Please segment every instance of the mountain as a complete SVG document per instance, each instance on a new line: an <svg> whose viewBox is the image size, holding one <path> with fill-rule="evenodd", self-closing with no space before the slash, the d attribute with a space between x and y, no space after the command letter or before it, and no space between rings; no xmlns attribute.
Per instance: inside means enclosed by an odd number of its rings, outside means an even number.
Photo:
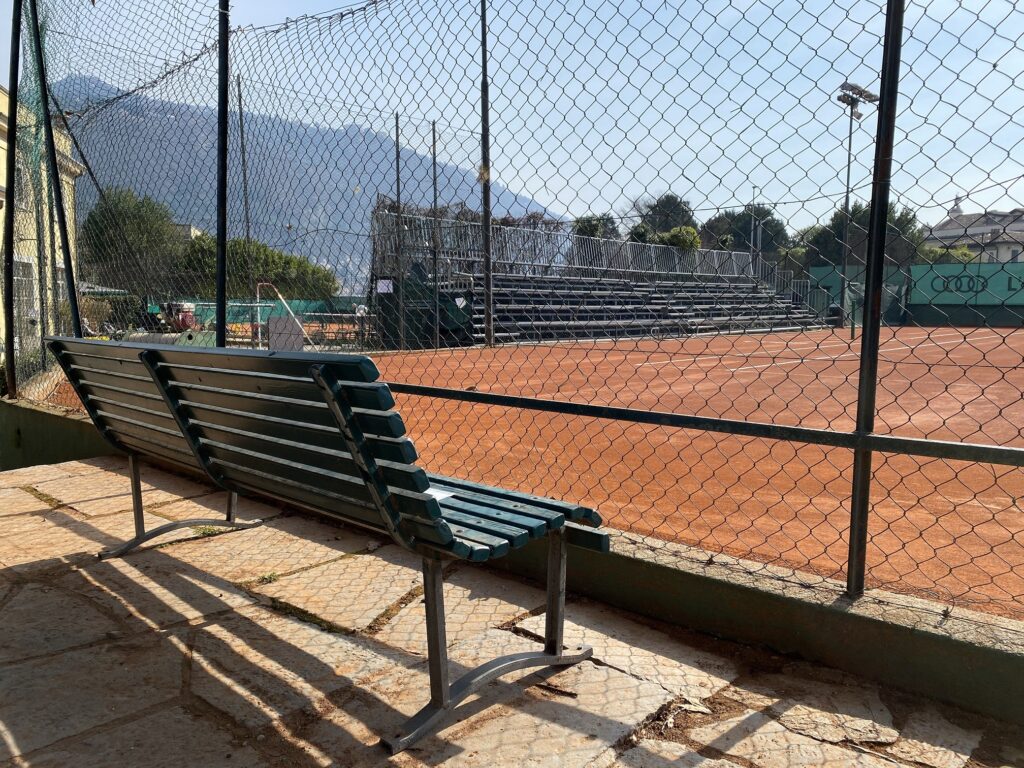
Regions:
<svg viewBox="0 0 1024 768"><path fill-rule="evenodd" d="M370 262L369 230L371 213L380 195L395 197L395 143L392 135L358 124L339 126L304 122L256 110L243 113L252 237L288 252L300 254L336 270L341 294L362 292ZM92 77L69 77L54 84L51 90L67 117L83 158L102 187L125 187L170 206L177 221L214 233L216 225L216 109L185 103L181 94L155 88L145 93L125 92ZM431 157L402 146L400 158L403 203L429 207L433 198ZM237 111L231 115L229 147L229 235L234 238L245 234L242 158ZM439 200L442 204L464 203L471 209L480 210L480 189L475 169L438 162ZM494 216L520 216L534 212L553 215L540 204L495 183L492 188ZM77 220L82 223L98 198L96 187L86 175L77 184Z"/></svg>

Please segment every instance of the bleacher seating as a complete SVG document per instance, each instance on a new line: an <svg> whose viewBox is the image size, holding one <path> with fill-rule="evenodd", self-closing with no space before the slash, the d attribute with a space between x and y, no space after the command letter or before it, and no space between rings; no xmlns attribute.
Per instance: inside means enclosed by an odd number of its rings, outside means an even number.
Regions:
<svg viewBox="0 0 1024 768"><path fill-rule="evenodd" d="M496 341L510 342L589 338L611 338L657 336L682 336L706 332L765 332L801 329L820 326L824 321L809 308L745 276L674 275L670 281L637 281L593 277L496 274L493 278L494 328ZM482 280L473 281L473 333L476 341L484 341L484 294Z"/></svg>

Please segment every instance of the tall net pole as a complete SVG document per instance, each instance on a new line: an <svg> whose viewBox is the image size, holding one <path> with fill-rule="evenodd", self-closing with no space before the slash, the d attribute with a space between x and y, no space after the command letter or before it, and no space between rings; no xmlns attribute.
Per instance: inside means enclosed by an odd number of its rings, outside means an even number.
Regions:
<svg viewBox="0 0 1024 768"><path fill-rule="evenodd" d="M17 386L14 353L15 338L14 333L14 230L16 167L16 152L18 121L18 90L21 42L20 38L23 0L13 0L9 76L8 133L7 138L8 152L6 160L6 191L4 204L3 257L3 299L5 370L7 396L14 400L17 396Z"/></svg>
<svg viewBox="0 0 1024 768"><path fill-rule="evenodd" d="M73 263L72 259L62 184L50 111L49 82L46 75L45 58L43 52L37 0L30 0L31 23L40 93L41 117L43 124L53 200L63 259L71 322L74 336L79 339L83 336Z"/></svg>
<svg viewBox="0 0 1024 768"><path fill-rule="evenodd" d="M217 216L215 321L216 325L216 347L226 347L227 225L228 125L229 97L229 0L220 0L218 36L218 114L217 137L217 185L216 194Z"/></svg>

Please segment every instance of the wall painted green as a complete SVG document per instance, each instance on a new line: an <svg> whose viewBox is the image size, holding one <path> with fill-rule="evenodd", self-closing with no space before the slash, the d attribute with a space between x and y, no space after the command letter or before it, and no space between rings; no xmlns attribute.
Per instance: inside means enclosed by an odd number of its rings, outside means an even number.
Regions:
<svg viewBox="0 0 1024 768"><path fill-rule="evenodd" d="M62 411L24 402L0 399L0 472L30 466L115 454L115 450L101 438L93 424L84 416L70 415Z"/></svg>

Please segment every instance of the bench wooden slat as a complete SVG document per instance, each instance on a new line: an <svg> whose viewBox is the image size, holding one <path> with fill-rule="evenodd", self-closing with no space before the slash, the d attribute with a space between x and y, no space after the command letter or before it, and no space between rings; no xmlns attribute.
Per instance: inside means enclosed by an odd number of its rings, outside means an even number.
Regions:
<svg viewBox="0 0 1024 768"><path fill-rule="evenodd" d="M427 474L433 488L453 492L460 498L484 506L491 506L498 509L512 509L518 513L542 519L546 522L548 529L555 529L563 525L567 516L561 512L531 505L525 502L513 502L473 491L468 491L439 481L437 477Z"/></svg>
<svg viewBox="0 0 1024 768"><path fill-rule="evenodd" d="M297 406L326 410L326 405L320 396L319 390L309 382L290 378L270 379L253 377L253 381L247 382L240 374L220 372L213 374L175 367L169 367L176 385L191 394L201 391L224 397L258 401L262 404L279 404L285 409ZM394 398L387 386L379 383L347 383L344 389L354 407L385 411L394 407ZM248 389L239 388L250 384L254 385Z"/></svg>
<svg viewBox="0 0 1024 768"><path fill-rule="evenodd" d="M141 381L149 378L145 369L138 360L122 360L106 358L100 356L84 355L66 351L61 353L64 360L74 366L79 367L88 371L103 372L125 376L135 376Z"/></svg>
<svg viewBox="0 0 1024 768"><path fill-rule="evenodd" d="M192 366L202 359L202 365L245 372L260 372L297 377L308 377L310 367L315 364L328 363L336 367L346 381L368 383L376 381L380 376L376 366L368 357L356 355L290 352L281 353L272 351L232 349L228 351L203 348L161 347L149 345L158 350L161 361L170 365Z"/></svg>
<svg viewBox="0 0 1024 768"><path fill-rule="evenodd" d="M443 512L443 517L449 524L479 532L507 540L512 547L518 548L524 546L530 539L529 532L525 529L479 517L467 513L449 509Z"/></svg>
<svg viewBox="0 0 1024 768"><path fill-rule="evenodd" d="M212 394L235 400L235 410L244 407L250 410L240 412L264 414L271 413L277 418L288 420L294 418L296 409L302 409L304 418L310 418L308 411L323 413L322 417L324 425L332 425L337 430L321 397L317 404L307 398L295 397L290 402L277 400L252 400L247 393L229 388L213 387L202 390L184 387L177 391L184 393L181 399L194 403L209 401ZM391 410L379 410L356 408L354 410L357 421L364 433L396 438L404 436L406 432L404 422L398 412ZM177 369L170 369L173 377L177 375ZM299 393L293 389L293 394Z"/></svg>
<svg viewBox="0 0 1024 768"><path fill-rule="evenodd" d="M580 505L537 496L526 493L488 486L470 481L431 474L427 474L432 483L440 486L517 503L526 503L533 507L546 509L564 513L567 518L573 520L584 520L590 524L601 525L601 518L594 510Z"/></svg>
<svg viewBox="0 0 1024 768"><path fill-rule="evenodd" d="M288 477L272 474L266 474L242 465L227 461L217 461L219 465L232 469L239 484L257 492L268 495L283 502L295 505L317 513L324 514L343 521L348 520L386 535L379 513L372 507L332 492L308 487ZM455 541L451 535L445 536L443 531L432 525L427 525L416 519L403 517L403 523L419 541L446 550Z"/></svg>
<svg viewBox="0 0 1024 768"><path fill-rule="evenodd" d="M195 418L229 427L251 431L265 431L269 434L279 434L287 439L300 442L307 438L311 440L323 439L326 446L337 446L340 440L338 429L325 411L322 415L325 421L316 423L297 419L285 419L255 411L245 412L199 402L188 398L180 402L192 411ZM416 459L415 447L406 437L393 437L368 434L366 439L376 459L411 462Z"/></svg>
<svg viewBox="0 0 1024 768"><path fill-rule="evenodd" d="M471 514L476 517L491 520L516 526L526 531L531 538L539 538L548 530L547 523L544 519L513 513L505 510L473 504L457 497L451 497L440 500L443 518L447 516L450 510Z"/></svg>
<svg viewBox="0 0 1024 768"><path fill-rule="evenodd" d="M153 408L147 408L118 402L109 398L87 395L90 403L93 407L107 415L118 416L130 419L137 422L148 424L162 430L168 430L180 439L181 435L172 417L165 412L161 412Z"/></svg>
<svg viewBox="0 0 1024 768"><path fill-rule="evenodd" d="M470 529L460 525L449 525L451 530L456 539L476 543L488 549L487 558L498 558L506 554L511 547L508 540ZM479 558L483 553L478 553ZM480 559L488 559L483 557Z"/></svg>
<svg viewBox="0 0 1024 768"><path fill-rule="evenodd" d="M348 453L336 448L327 448L312 444L287 440L276 434L260 434L221 426L194 419L191 424L198 428L199 437L222 443L229 442L248 451L266 452L283 449L289 454L295 454L297 461L331 472L338 472L355 478L359 478L359 468ZM426 474L421 468L402 462L379 461L378 464L388 484L412 491L426 491L430 486Z"/></svg>
<svg viewBox="0 0 1024 768"><path fill-rule="evenodd" d="M159 394L137 391L100 381L79 379L79 386L87 391L87 393L102 398L112 399L116 398L126 405L132 405L138 407L146 407L167 410Z"/></svg>

